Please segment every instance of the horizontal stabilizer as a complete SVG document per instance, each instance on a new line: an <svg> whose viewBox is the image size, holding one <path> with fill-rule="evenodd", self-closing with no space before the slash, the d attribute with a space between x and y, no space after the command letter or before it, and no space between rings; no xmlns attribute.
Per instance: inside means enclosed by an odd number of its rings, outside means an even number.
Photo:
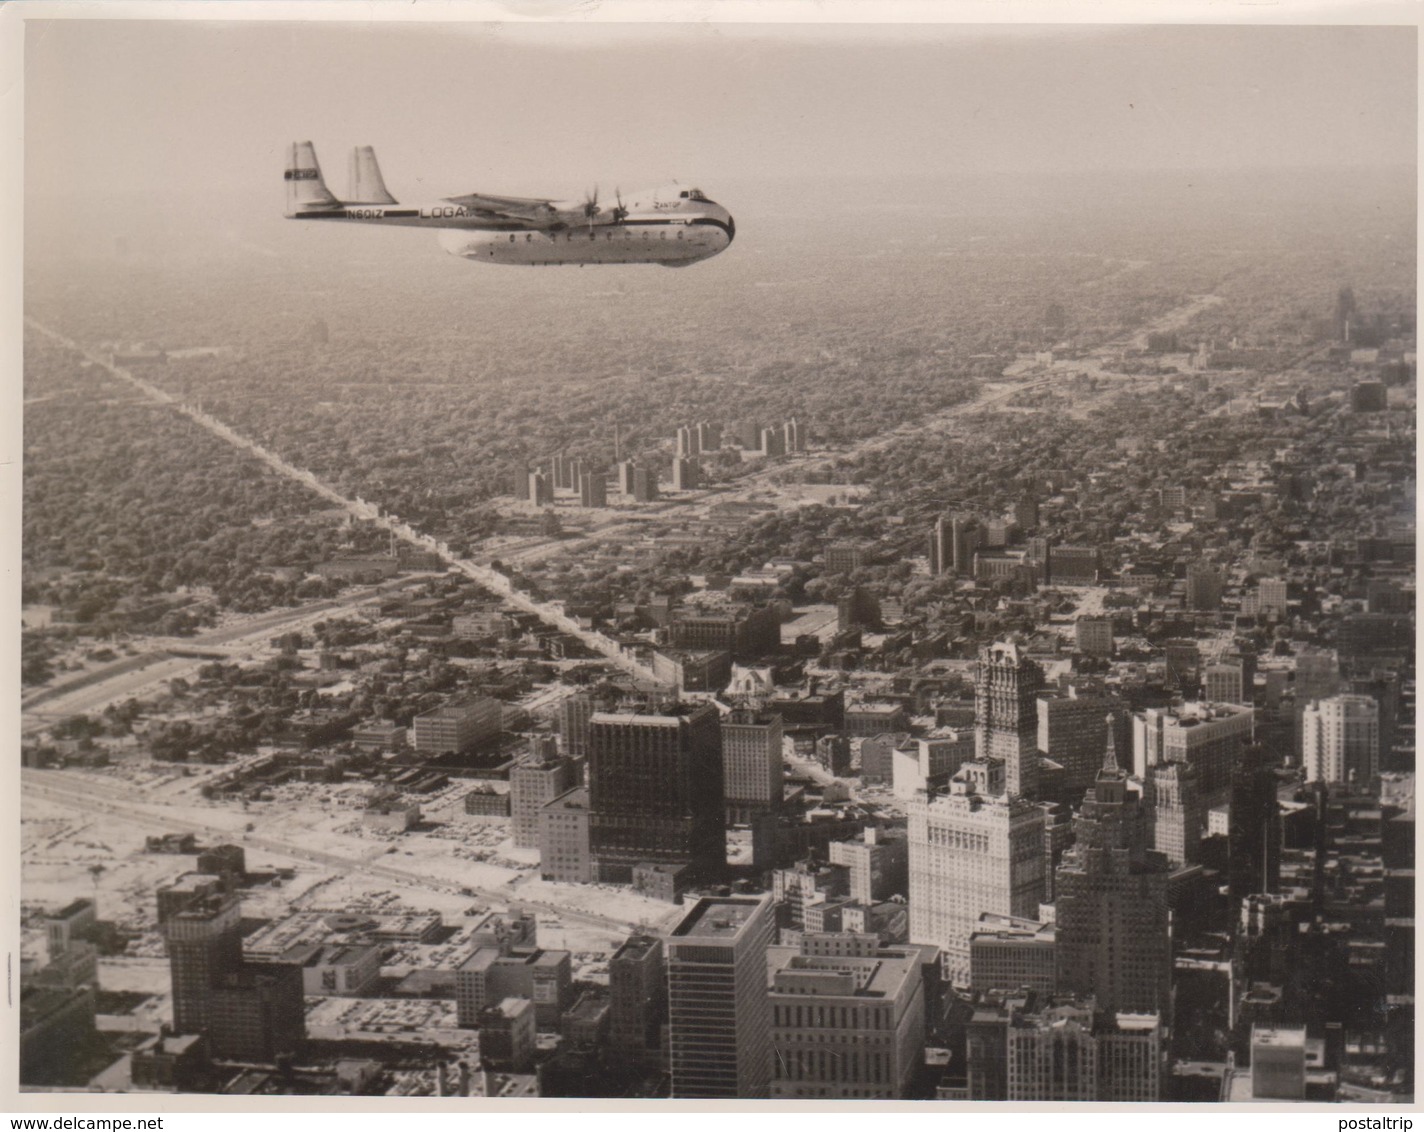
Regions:
<svg viewBox="0 0 1424 1132"><path fill-rule="evenodd" d="M369 146L357 146L351 153L349 165L349 195L347 203L357 204L392 205L398 203L387 189L381 174L373 147Z"/></svg>

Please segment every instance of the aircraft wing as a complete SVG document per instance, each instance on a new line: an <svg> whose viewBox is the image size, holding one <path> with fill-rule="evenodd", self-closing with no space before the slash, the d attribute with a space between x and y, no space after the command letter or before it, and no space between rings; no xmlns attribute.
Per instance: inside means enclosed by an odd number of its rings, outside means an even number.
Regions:
<svg viewBox="0 0 1424 1132"><path fill-rule="evenodd" d="M453 203L494 220L520 221L553 224L559 217L550 200L493 196L477 193L447 198Z"/></svg>

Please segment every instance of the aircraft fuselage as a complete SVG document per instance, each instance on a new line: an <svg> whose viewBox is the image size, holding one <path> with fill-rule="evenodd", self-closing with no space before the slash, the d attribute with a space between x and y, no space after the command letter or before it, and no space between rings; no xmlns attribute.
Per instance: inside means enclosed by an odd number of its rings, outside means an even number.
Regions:
<svg viewBox="0 0 1424 1132"><path fill-rule="evenodd" d="M685 210L665 208L652 215L633 215L618 222L572 223L560 230L493 221L462 205L441 202L427 205L346 205L338 209L300 211L292 215L296 219L361 222L438 229L440 245L449 253L464 258L498 264L539 265L649 263L678 267L717 255L730 244L735 230L731 217L716 206Z"/></svg>
<svg viewBox="0 0 1424 1132"><path fill-rule="evenodd" d="M596 188L584 201L558 201L473 194L414 204L400 204L387 190L371 147L357 147L351 155L349 200L341 201L328 191L311 142L293 142L285 175L288 218L438 229L441 246L449 253L474 261L528 265L651 263L677 267L708 259L728 247L736 234L731 213L698 190L673 183L631 194L627 201L615 191L616 205L599 204Z"/></svg>

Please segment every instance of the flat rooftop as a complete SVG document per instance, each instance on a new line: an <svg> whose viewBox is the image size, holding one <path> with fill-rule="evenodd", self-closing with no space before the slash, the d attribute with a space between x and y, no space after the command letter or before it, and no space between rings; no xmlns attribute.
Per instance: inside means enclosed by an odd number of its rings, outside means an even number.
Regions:
<svg viewBox="0 0 1424 1132"><path fill-rule="evenodd" d="M738 937L751 919L766 902L764 898L701 898L671 934L676 938L732 942Z"/></svg>
<svg viewBox="0 0 1424 1132"><path fill-rule="evenodd" d="M570 810L585 811L589 809L589 791L587 787L575 787L546 804L544 809L557 810Z"/></svg>
<svg viewBox="0 0 1424 1132"><path fill-rule="evenodd" d="M1306 1043L1306 1031L1305 1027L1295 1028L1280 1028L1253 1026L1251 1036L1251 1046L1299 1047L1303 1050Z"/></svg>

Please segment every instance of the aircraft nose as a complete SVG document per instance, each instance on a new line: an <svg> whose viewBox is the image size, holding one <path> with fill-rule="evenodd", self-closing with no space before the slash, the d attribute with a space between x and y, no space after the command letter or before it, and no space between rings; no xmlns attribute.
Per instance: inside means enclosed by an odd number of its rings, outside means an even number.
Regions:
<svg viewBox="0 0 1424 1132"><path fill-rule="evenodd" d="M732 216L728 213L727 218L727 227L728 245L735 240L736 228L735 222Z"/></svg>

